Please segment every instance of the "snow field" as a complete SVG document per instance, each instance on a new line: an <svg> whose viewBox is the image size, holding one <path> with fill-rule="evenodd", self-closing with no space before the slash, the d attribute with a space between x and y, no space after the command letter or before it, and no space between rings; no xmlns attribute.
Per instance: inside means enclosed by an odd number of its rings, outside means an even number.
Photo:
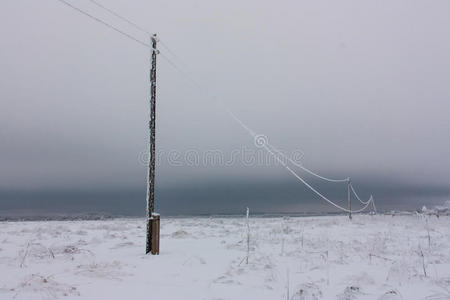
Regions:
<svg viewBox="0 0 450 300"><path fill-rule="evenodd" d="M450 216L441 217L418 215L395 216L381 215L355 215L351 222L346 216L279 218L250 218L250 249L247 265L247 226L245 218L161 218L161 254L157 256L145 255L145 219L121 219L94 221L3 222L0 227L0 299L240 299L450 299Z"/></svg>

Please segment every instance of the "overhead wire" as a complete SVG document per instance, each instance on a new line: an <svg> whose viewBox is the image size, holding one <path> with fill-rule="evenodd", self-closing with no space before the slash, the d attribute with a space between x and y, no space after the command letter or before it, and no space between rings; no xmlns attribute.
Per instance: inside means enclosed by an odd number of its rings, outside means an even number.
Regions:
<svg viewBox="0 0 450 300"><path fill-rule="evenodd" d="M287 159L292 162L292 160L285 155L280 151L266 141L262 146L264 148L285 168L293 175L305 185L325 201L339 209L345 212L352 213L357 213L362 211L366 209L373 200L372 196L367 203L364 203L364 205L361 209L355 210L350 210L343 207L337 204L330 200L318 191L308 183L302 178L274 153L275 152L280 154ZM233 119L244 129L251 135L254 140L257 136L257 134L241 120L230 110L227 111ZM311 173L316 174L312 170ZM348 179L344 180L348 182ZM310 169L302 168L308 170Z"/></svg>
<svg viewBox="0 0 450 300"><path fill-rule="evenodd" d="M357 213L362 211L366 209L373 201L373 196L368 201L363 203L364 205L361 209L355 210L350 210L343 207L335 203L326 197L309 184L279 158L274 152L278 153L294 165L300 168L306 172L316 177L326 181L333 182L348 182L350 185L350 178L340 179L334 179L330 178L320 175L305 167L297 163L290 158L285 155L279 150L267 142L262 146L273 156L291 173L299 180L320 197L327 202L337 208L345 212L352 213ZM255 131L250 128L241 120L235 115L231 109L225 108L230 116L246 131L255 139L258 136ZM182 70L180 66L176 69L184 75L187 75ZM197 87L204 91L201 85L197 84ZM188 79L192 79L189 76Z"/></svg>
<svg viewBox="0 0 450 300"><path fill-rule="evenodd" d="M264 143L262 146L283 165L286 169L311 190L324 200L335 207L345 212L354 213L360 212L366 209L371 202L376 212L376 207L372 195L368 201L362 201L359 197L349 181L349 178L341 179L333 179L320 175L305 167L297 163L285 155L279 150L268 143ZM274 152L276 152L285 158L291 163L308 173L316 177L329 182L349 182L352 191L360 202L365 205L363 208L356 210L349 210L335 203L327 198L308 183L302 178L277 156ZM84 15L100 23L147 48L154 49L151 45L140 40L130 34L123 31L103 20L71 4L64 0L57 0ZM98 2L94 0L89 0L90 2L103 9L141 31L150 35L150 32L128 19L122 16ZM175 69L187 78L199 88L202 89L200 84L180 67L165 55L159 51L157 52ZM239 119L231 110L227 108L227 111L234 120L242 127L254 138L257 136L255 132ZM167 45L159 40L161 44L170 53L175 57L178 57Z"/></svg>
<svg viewBox="0 0 450 300"><path fill-rule="evenodd" d="M358 195L353 187L352 183L351 185L350 183L350 187L353 193L359 201L363 204L365 204L369 202L370 201L370 197L372 197L371 195L369 198L369 200L365 201L361 200L361 199Z"/></svg>
<svg viewBox="0 0 450 300"><path fill-rule="evenodd" d="M149 35L151 35L151 33L147 30L141 26L120 14L113 10L107 7L101 3L95 0L87 0L89 1L98 7L101 8L116 17L127 23L136 29L140 31ZM158 40L159 44L163 46L169 54L170 54L180 62L184 63L179 56L174 53L168 46L165 42L158 37ZM178 68L177 67L170 62L174 68ZM170 60L166 57L165 58L166 60Z"/></svg>
<svg viewBox="0 0 450 300"><path fill-rule="evenodd" d="M272 146L274 151L278 153L294 165L300 168L306 172L316 177L329 182L347 182L351 179L350 178L338 179L333 179L322 176L305 167L291 159L291 158L287 156L279 150L273 146Z"/></svg>
<svg viewBox="0 0 450 300"><path fill-rule="evenodd" d="M146 47L151 48L153 48L149 44L144 42L125 32L121 30L101 19L71 4L64 0L57 0L60 2L68 6L82 14L106 26L113 30L130 39Z"/></svg>
<svg viewBox="0 0 450 300"><path fill-rule="evenodd" d="M57 0L84 15L94 20L95 21L100 23L117 32L126 37L148 48L153 49L153 47L148 43L142 41L128 33L93 15L93 14L87 12L75 6L64 0ZM133 22L123 17L94 0L88 0L91 2L102 8L130 24L131 24L136 28L146 33L150 34L149 31L142 28ZM156 49L161 56L165 60L175 69L182 74L190 79L195 85L200 86L192 77L187 74L180 68L168 57L163 53Z"/></svg>
<svg viewBox="0 0 450 300"><path fill-rule="evenodd" d="M163 40L159 39L160 46L161 44L166 50L169 54L170 54L177 60L181 63L186 66L186 63L173 51L168 46Z"/></svg>
<svg viewBox="0 0 450 300"><path fill-rule="evenodd" d="M366 204L370 202L372 203L373 209L375 213L377 212L376 205L375 207L375 202L372 195L370 195L369 199L366 201L361 200L361 199L358 195L353 187L353 186L350 182L350 187L354 195L355 195L359 202L363 203L361 204Z"/></svg>
<svg viewBox="0 0 450 300"><path fill-rule="evenodd" d="M127 18L126 18L122 16L116 12L106 7L102 4L95 0L87 0L89 1L95 5L105 10L111 14L124 21L136 29L140 30L141 31L150 35L151 33L142 27L133 22Z"/></svg>
<svg viewBox="0 0 450 300"><path fill-rule="evenodd" d="M330 200L313 187L301 177L277 156L274 153L267 145L263 145L264 148L273 156L278 160L278 162L300 181L311 190L320 197L328 203L341 210L348 213L356 213L364 211L368 206L369 206L370 202L368 203L360 209L356 210L353 210L347 209L337 204Z"/></svg>

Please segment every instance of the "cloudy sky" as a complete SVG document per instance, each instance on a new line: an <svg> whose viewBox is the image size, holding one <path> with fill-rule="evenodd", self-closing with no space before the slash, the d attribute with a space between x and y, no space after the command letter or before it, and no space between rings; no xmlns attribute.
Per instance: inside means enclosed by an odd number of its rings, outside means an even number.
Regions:
<svg viewBox="0 0 450 300"><path fill-rule="evenodd" d="M157 148L162 157L158 165L157 185L170 188L193 182L240 180L288 180L290 175L280 166L247 164L238 159L227 165L185 163L186 153L197 152L200 158L208 151L219 151L226 160L243 149L255 149L252 138L225 112L227 107L257 133L267 135L270 142L287 153L301 152L304 165L325 175L402 183L409 185L448 187L450 178L450 122L448 116L450 109L450 25L448 1L255 1L185 1L103 0L101 3L158 35L171 51L161 47L161 52L182 70L183 74L162 57L158 56L157 101ZM64 188L145 189L146 172L144 158L148 147L149 49L90 19L56 0L3 0L0 12L0 143L0 190L60 189ZM149 37L86 0L66 0L78 7L110 23L140 40L148 42ZM168 161L174 152L177 158L176 165Z"/></svg>

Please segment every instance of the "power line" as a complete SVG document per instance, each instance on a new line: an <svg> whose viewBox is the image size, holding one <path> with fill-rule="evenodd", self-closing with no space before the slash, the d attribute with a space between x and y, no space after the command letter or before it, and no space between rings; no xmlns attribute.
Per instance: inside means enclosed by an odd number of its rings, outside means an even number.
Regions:
<svg viewBox="0 0 450 300"><path fill-rule="evenodd" d="M306 172L316 177L329 182L349 182L350 178L340 179L333 179L322 176L299 164L294 161L290 158L285 155L279 150L273 146L266 142L262 146L273 156L291 173L300 181L325 201L339 209L345 212L354 213L362 212L372 203L375 210L376 210L374 200L372 195L367 202L362 202L351 185L351 189L358 199L364 206L360 209L356 210L347 209L337 204L330 200L314 188L309 184L287 165L283 162L277 156L274 152L278 153L282 156L288 159L289 162L305 171ZM204 91L199 83L185 72L184 70L169 59L167 57L163 56L169 63L183 75L188 79L194 83L200 90ZM251 135L254 139L257 137L256 133L241 121L231 110L227 108L227 111L233 119Z"/></svg>
<svg viewBox="0 0 450 300"><path fill-rule="evenodd" d="M175 53L175 52L170 49L165 42L160 39L159 40L160 44L166 49L168 53L169 53L176 59L185 66L186 66L186 63L176 54Z"/></svg>
<svg viewBox="0 0 450 300"><path fill-rule="evenodd" d="M262 146L273 156L291 173L300 181L320 197L327 202L337 208L345 212L354 213L362 212L364 210L372 203L375 211L376 210L374 200L372 195L367 202L362 202L351 185L351 189L358 199L364 206L360 209L356 210L347 209L337 204L330 200L314 188L302 178L294 171L290 167L280 160L278 156L274 152L278 153L285 158L294 165L300 168L306 172L316 177L329 182L349 182L350 178L338 179L333 179L322 176L299 164L294 161L290 158L285 155L279 150L273 146L266 142ZM254 139L257 137L256 133L240 120L230 109L226 108L227 111L232 118L251 135ZM195 83L198 88L203 91L202 86L194 79L185 72L178 66L165 57L174 68L175 68L188 79Z"/></svg>
<svg viewBox="0 0 450 300"><path fill-rule="evenodd" d="M68 6L82 14L102 24L115 31L132 40L148 48L152 48L149 44L142 41L123 31L108 23L77 7L63 0L57 0L64 4Z"/></svg>
<svg viewBox="0 0 450 300"><path fill-rule="evenodd" d="M147 30L142 27L129 19L119 14L115 11L107 7L95 0L87 0L120 19L126 22L135 28L147 34L151 35L151 33ZM120 30L119 30L103 21L95 17L68 3L64 0L58 0L86 15L119 32L146 46L150 48L152 47L148 44L143 42ZM184 70L165 55L159 51L159 54L175 69L187 78L198 87L200 88L200 84L188 74ZM159 43L175 58L179 61L183 62L180 57L173 52L159 37L158 39Z"/></svg>
<svg viewBox="0 0 450 300"><path fill-rule="evenodd" d="M127 18L121 15L115 11L107 7L95 0L87 0L89 1L98 7L99 7L118 18L124 21L136 29L140 31L149 35L151 35L151 33L147 30L141 26ZM179 56L174 53L167 45L167 44L163 42L159 37L158 39L159 43L166 49L169 54L170 54L180 62L184 63ZM174 66L172 67L179 68L175 66ZM168 62L172 64L174 63L170 62ZM169 60L168 58L165 59Z"/></svg>
<svg viewBox="0 0 450 300"><path fill-rule="evenodd" d="M92 3L101 8L105 10L111 14L126 22L135 28L141 31L150 35L151 33L142 27L133 22L127 18L124 17L120 15L116 12L106 7L102 4L94 0L88 0Z"/></svg>
<svg viewBox="0 0 450 300"><path fill-rule="evenodd" d="M357 210L355 210L347 209L337 204L330 200L318 191L308 183L302 178L285 163L270 149L269 144L263 144L262 146L286 169L294 176L305 185L320 197L327 202L337 208L345 212L354 213L362 212L362 211L366 209L373 200L373 198L369 199L368 203L361 208Z"/></svg>
<svg viewBox="0 0 450 300"><path fill-rule="evenodd" d="M353 192L353 193L359 201L363 204L365 204L370 201L370 197L369 200L367 202L362 200L361 199L356 192L351 183L350 186L350 187Z"/></svg>
<svg viewBox="0 0 450 300"><path fill-rule="evenodd" d="M333 179L322 176L305 167L298 163L293 160L284 154L279 150L276 148L272 146L270 147L274 148L272 149L281 155L285 158L289 160L292 164L300 168L306 172L316 177L329 182L348 182L349 180L349 178L339 179Z"/></svg>
<svg viewBox="0 0 450 300"><path fill-rule="evenodd" d="M367 202L363 202L358 198L364 206L360 209L356 210L347 209L337 204L330 200L313 187L288 166L285 162L281 160L279 156L286 158L287 160L295 165L297 165L294 161L285 155L280 151L266 141L263 141L262 146L270 154L286 169L294 176L305 185L325 201L339 209L345 212L353 213L357 213L362 211L366 209L372 202L374 206L374 201L372 195ZM230 110L228 110L231 117L244 129L252 136L256 144L256 139L258 136L253 130L244 123ZM350 179L339 180L331 179L323 177L300 165L299 165L302 169L311 174L319 178L332 182L348 181ZM351 187L356 196L356 193L351 185Z"/></svg>
<svg viewBox="0 0 450 300"><path fill-rule="evenodd" d="M104 25L113 30L145 47L152 49L151 45L142 41L127 33L123 31L95 16L69 3L64 0L57 0L64 4L84 15ZM158 50L158 53L175 69L188 78L196 85L199 86L199 85L192 77L187 74L178 66L165 55ZM109 9L101 6L101 4L93 0L88 0L98 5L102 8L109 11ZM125 20L125 18L121 17L117 14L112 11L110 11L120 18ZM149 32L144 29L138 28L147 33ZM133 22L127 20L131 25ZM138 27L140 27L136 25Z"/></svg>
<svg viewBox="0 0 450 300"><path fill-rule="evenodd" d="M354 211L343 208L330 200L324 196L310 185L288 166L277 157L273 151L280 153L284 156L279 150L267 143L262 145L266 150L278 160L280 161L285 168L310 189L323 199L337 208L347 212L362 212L371 202L376 210L375 205L372 197L371 196L367 202L360 200L353 187L351 186L353 192L361 203L365 204L363 208ZM57 0L82 14L100 23L147 48L153 49L151 45L142 41L95 16L63 0ZM149 34L149 32L133 22L111 10L94 0L88 0L97 6L105 10L124 21L128 23L137 29ZM196 85L202 91L202 87L197 81L187 74L184 70L162 53L157 52L174 68ZM296 166L317 177L330 182L340 182L347 181L350 179L332 179L321 176L304 167L288 158L288 160ZM231 112L231 110L227 109L231 116L247 131L252 135L255 135L254 131L249 128ZM163 46L168 52L181 61L178 57L168 46L161 42Z"/></svg>
<svg viewBox="0 0 450 300"><path fill-rule="evenodd" d="M199 89L202 90L202 88L200 84L191 76L179 66L171 60L165 55L163 53L159 52L160 55L175 69L181 74L187 78L193 84Z"/></svg>

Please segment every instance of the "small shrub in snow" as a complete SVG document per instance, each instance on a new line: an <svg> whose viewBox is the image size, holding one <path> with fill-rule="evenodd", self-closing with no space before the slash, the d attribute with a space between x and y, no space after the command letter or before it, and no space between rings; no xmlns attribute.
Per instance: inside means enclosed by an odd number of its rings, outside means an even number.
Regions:
<svg viewBox="0 0 450 300"><path fill-rule="evenodd" d="M178 230L172 233L171 236L173 238L179 239L188 238L189 236L189 235L186 231L179 229L181 230Z"/></svg>
<svg viewBox="0 0 450 300"><path fill-rule="evenodd" d="M318 285L317 285L313 283L305 283L307 284L302 284L297 287L295 292L292 296L290 300L317 300L321 298L322 297L322 293Z"/></svg>

